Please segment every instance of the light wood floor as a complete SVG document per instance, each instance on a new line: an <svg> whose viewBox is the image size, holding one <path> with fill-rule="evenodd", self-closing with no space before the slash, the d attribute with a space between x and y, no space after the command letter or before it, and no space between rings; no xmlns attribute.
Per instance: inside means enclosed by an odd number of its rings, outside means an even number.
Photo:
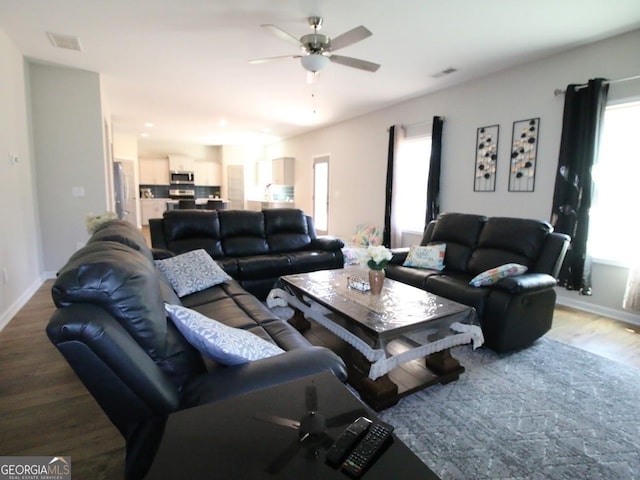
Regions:
<svg viewBox="0 0 640 480"><path fill-rule="evenodd" d="M71 456L73 480L119 479L124 477L124 441L45 335L45 327L54 309L50 294L52 281L46 281L26 305L0 333L0 455ZM554 317L554 326L547 336L640 369L640 328L606 318L558 307Z"/></svg>

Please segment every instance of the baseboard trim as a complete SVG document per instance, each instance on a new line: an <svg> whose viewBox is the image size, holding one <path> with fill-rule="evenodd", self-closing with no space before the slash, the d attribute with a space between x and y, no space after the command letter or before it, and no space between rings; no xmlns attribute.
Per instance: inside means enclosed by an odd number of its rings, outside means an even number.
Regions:
<svg viewBox="0 0 640 480"><path fill-rule="evenodd" d="M556 302L559 305L573 308L590 313L611 318L617 320L636 325L640 325L640 315L610 308L562 296L558 296Z"/></svg>
<svg viewBox="0 0 640 480"><path fill-rule="evenodd" d="M13 303L7 310L0 315L0 330L1 332L10 321L31 298L42 285L47 278L46 274L42 274L39 278L32 283Z"/></svg>

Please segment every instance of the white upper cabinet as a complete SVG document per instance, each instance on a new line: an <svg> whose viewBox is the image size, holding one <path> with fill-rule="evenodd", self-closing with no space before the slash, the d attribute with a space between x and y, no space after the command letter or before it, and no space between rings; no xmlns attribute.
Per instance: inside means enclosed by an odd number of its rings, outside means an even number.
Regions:
<svg viewBox="0 0 640 480"><path fill-rule="evenodd" d="M202 186L221 186L221 171L220 166L217 162L206 160L196 160L195 163L194 175L195 185Z"/></svg>
<svg viewBox="0 0 640 480"><path fill-rule="evenodd" d="M189 157L178 155L169 155L169 169L172 171L191 172L195 172L195 160Z"/></svg>
<svg viewBox="0 0 640 480"><path fill-rule="evenodd" d="M169 158L145 159L141 158L138 160L139 168L139 183L145 185L167 185L170 183L169 170Z"/></svg>
<svg viewBox="0 0 640 480"><path fill-rule="evenodd" d="M278 185L295 185L295 159L291 157L282 157L273 160L272 165L272 183Z"/></svg>

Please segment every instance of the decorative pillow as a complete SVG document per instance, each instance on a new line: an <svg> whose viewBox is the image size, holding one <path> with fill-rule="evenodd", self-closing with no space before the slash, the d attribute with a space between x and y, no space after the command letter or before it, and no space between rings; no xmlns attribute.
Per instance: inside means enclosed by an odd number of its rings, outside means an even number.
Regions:
<svg viewBox="0 0 640 480"><path fill-rule="evenodd" d="M236 365L281 354L285 351L277 346L264 340L251 332L236 328L230 327L207 317L195 311L182 306L165 304L165 309L170 318L189 343L206 356L224 365Z"/></svg>
<svg viewBox="0 0 640 480"><path fill-rule="evenodd" d="M424 246L411 246L408 254L403 266L418 268L440 270L444 270L444 263L446 244L443 243Z"/></svg>
<svg viewBox="0 0 640 480"><path fill-rule="evenodd" d="M382 233L381 229L373 225L365 224L359 224L356 228L351 240L353 244L361 246L370 246L368 245L376 246L382 244Z"/></svg>
<svg viewBox="0 0 640 480"><path fill-rule="evenodd" d="M475 287L486 286L492 285L502 278L519 275L524 273L528 270L526 266L514 263L509 263L485 271L479 274L472 279L469 284Z"/></svg>
<svg viewBox="0 0 640 480"><path fill-rule="evenodd" d="M231 279L231 278L211 257L204 249L199 249L162 260L155 260L155 265L160 271L164 273L179 297L194 293L215 285L222 283Z"/></svg>

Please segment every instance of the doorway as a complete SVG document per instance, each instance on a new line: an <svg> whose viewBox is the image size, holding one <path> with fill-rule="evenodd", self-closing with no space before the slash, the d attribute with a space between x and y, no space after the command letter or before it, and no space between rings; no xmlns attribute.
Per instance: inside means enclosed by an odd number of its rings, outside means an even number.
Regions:
<svg viewBox="0 0 640 480"><path fill-rule="evenodd" d="M230 208L237 209L245 209L244 173L244 165L229 165L227 168L227 195L230 202Z"/></svg>
<svg viewBox="0 0 640 480"><path fill-rule="evenodd" d="M329 165L330 157L329 154L313 157L313 180L314 184L313 195L313 213L314 223L318 234L325 235L328 233L329 209Z"/></svg>

